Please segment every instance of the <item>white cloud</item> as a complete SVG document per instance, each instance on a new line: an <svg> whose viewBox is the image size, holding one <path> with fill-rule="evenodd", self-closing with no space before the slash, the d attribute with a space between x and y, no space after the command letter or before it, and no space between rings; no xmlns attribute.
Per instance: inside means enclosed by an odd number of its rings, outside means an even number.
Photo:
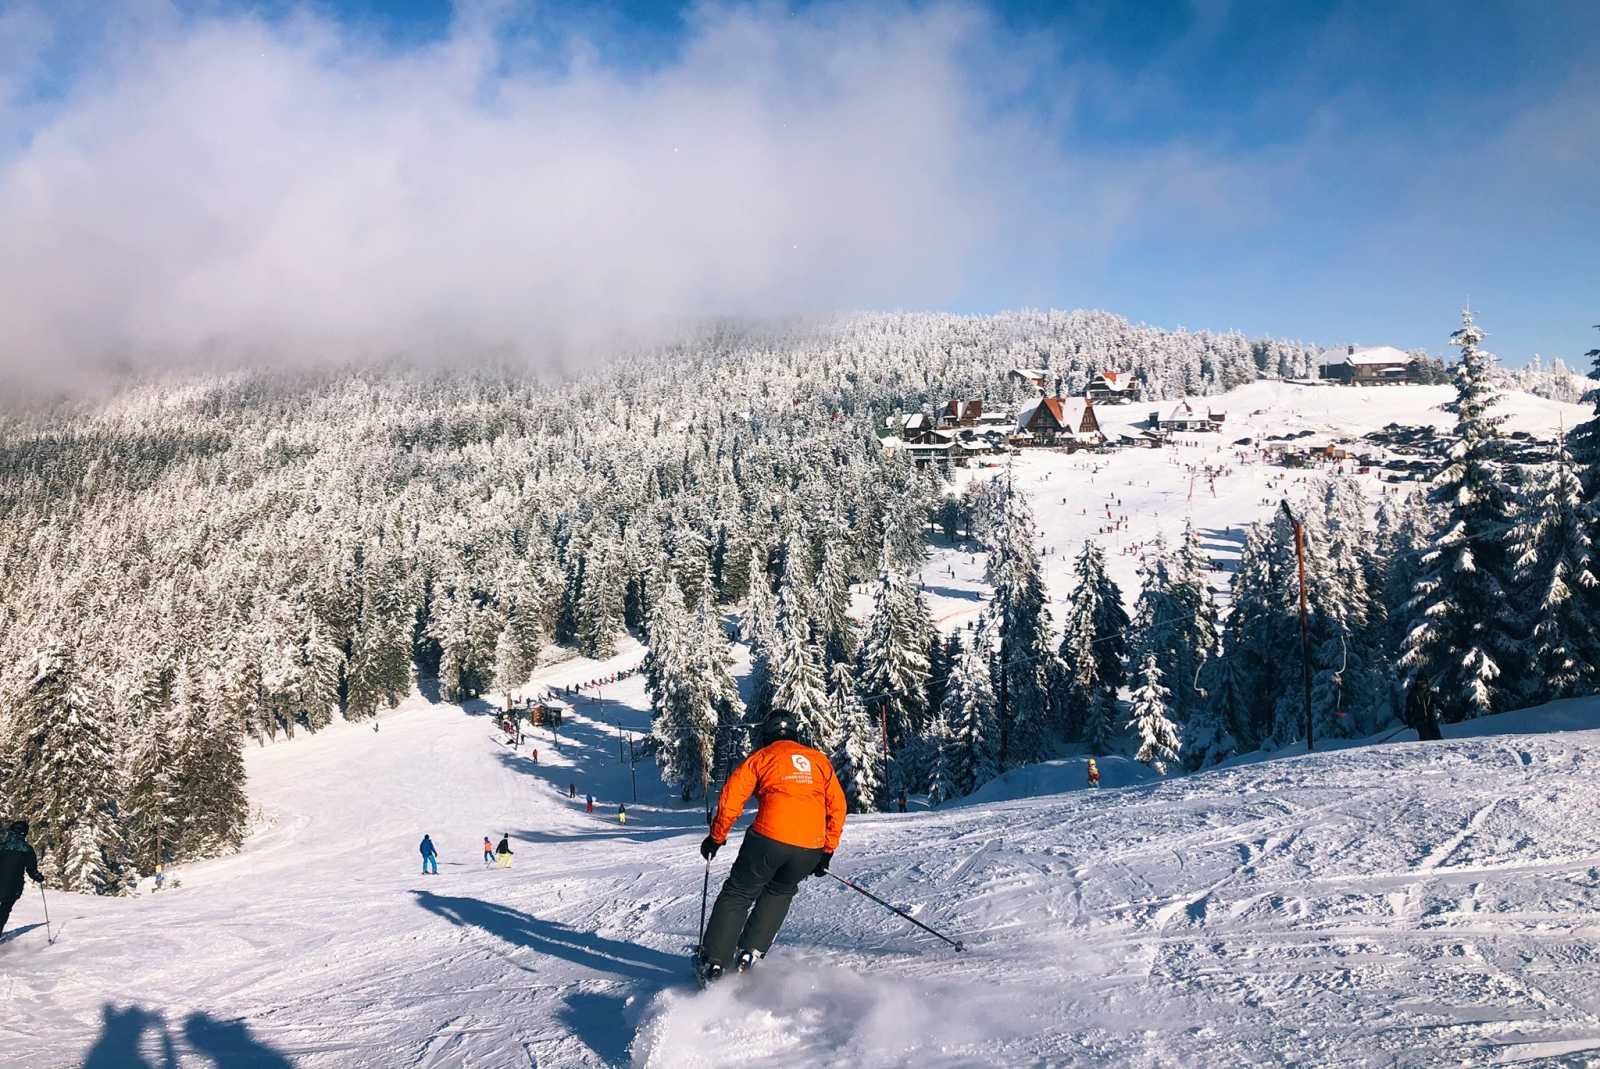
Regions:
<svg viewBox="0 0 1600 1069"><path fill-rule="evenodd" d="M1039 197L1066 200L1060 150L993 95L1025 76L1008 67L1007 42L975 8L815 8L802 18L775 8L700 8L676 57L644 71L618 69L583 41L536 53L503 32L492 5L474 5L445 40L400 50L311 14L270 22L242 14L182 18L147 6L112 29L27 144L0 162L0 368L13 372L197 358L308 359L394 352L447 357L488 351L538 359L690 316L941 302L998 259L1057 239L1031 218Z"/></svg>

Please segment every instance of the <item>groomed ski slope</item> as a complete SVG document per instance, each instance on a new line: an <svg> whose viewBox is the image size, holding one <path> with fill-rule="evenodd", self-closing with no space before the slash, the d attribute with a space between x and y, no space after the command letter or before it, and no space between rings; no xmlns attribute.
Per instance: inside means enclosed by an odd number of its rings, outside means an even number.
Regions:
<svg viewBox="0 0 1600 1069"><path fill-rule="evenodd" d="M1103 789L1088 794L1076 761L1017 770L947 810L852 818L836 867L969 943L961 956L830 881L807 881L776 953L753 978L700 994L685 984L700 908L702 810L673 804L646 762L627 827L616 824L616 803L632 797L616 734L648 723L642 680L634 677L581 704L558 753L541 731L539 765L503 745L487 703L463 709L414 698L371 727L341 724L317 736L247 751L251 798L265 819L239 855L179 869L180 888L125 900L52 894L57 943L47 945L38 892L30 884L0 950L0 1064L23 1066L333 1066L1098 1065L1115 1066L1600 1064L1600 699L1473 723L1477 736L1428 746L1395 742L1303 757L1241 758L1227 769L1155 783L1143 766L1106 758ZM1310 474L1229 460L1234 438L1304 429L1361 433L1389 422L1447 424L1448 388L1312 389L1260 382L1215 400L1229 411L1229 431L1169 450L1094 457L1035 452L1013 461L1014 479L1033 499L1058 620L1073 552L1104 521L1093 506L1120 495L1127 528L1106 542L1113 573L1132 598L1137 557L1117 550L1192 520L1215 557L1237 553L1237 531ZM923 571L931 606L946 628L962 626L983 607L982 556L946 546ZM1582 409L1508 394L1509 431L1575 424ZM605 666L577 660L543 670L530 691L636 666L643 650L632 644ZM508 832L517 853L512 871L482 870L481 839ZM420 877L416 842L429 831L440 848L441 875ZM1227 465L1212 490L1188 468Z"/></svg>
<svg viewBox="0 0 1600 1069"><path fill-rule="evenodd" d="M180 888L123 900L53 895L54 946L34 927L0 948L0 1043L6 1065L593 1066L1351 1065L1592 1064L1600 1055L1600 701L1569 703L1473 724L1475 732L1544 730L1424 744L1402 742L1261 762L1164 782L1136 783L1144 769L1108 759L1104 789L1083 791L1076 762L1033 771L1063 793L851 820L837 867L968 941L961 956L830 881L807 881L777 952L755 976L698 994L684 982L700 904L702 813L667 805L652 773L625 829L614 818L627 782L607 720L643 724L642 685L632 679L605 703L585 705L559 755L542 742L538 767L497 740L491 715L415 699L384 718L380 734L354 725L250 754L254 795L273 821L237 857L187 868ZM518 855L511 871L481 868L480 838L509 831ZM416 845L427 830L443 851L442 875L420 877ZM42 920L32 887L15 920L23 928ZM582 812L586 788L603 802L593 817Z"/></svg>

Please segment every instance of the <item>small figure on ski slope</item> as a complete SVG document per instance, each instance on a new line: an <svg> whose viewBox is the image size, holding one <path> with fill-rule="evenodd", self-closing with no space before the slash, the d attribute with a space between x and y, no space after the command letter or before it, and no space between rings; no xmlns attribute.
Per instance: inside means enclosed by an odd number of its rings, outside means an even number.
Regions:
<svg viewBox="0 0 1600 1069"><path fill-rule="evenodd" d="M822 753L798 741L798 722L790 715L779 713L767 719L760 732L761 746L734 770L721 793L716 819L701 846L701 855L710 861L723 844L752 792L760 802L756 819L745 834L737 859L717 898L705 931L701 955L702 977L716 980L732 962L744 969L771 948L802 878L825 876L842 834L847 810L845 797L830 762Z"/></svg>
<svg viewBox="0 0 1600 1069"><path fill-rule="evenodd" d="M588 794L586 797L586 812L592 814L594 811L594 799L592 794Z"/></svg>
<svg viewBox="0 0 1600 1069"><path fill-rule="evenodd" d="M569 783L569 799L575 799L576 795L575 787L575 783Z"/></svg>
<svg viewBox="0 0 1600 1069"><path fill-rule="evenodd" d="M534 763L538 763L538 751L537 747L533 747L531 751L532 759Z"/></svg>
<svg viewBox="0 0 1600 1069"><path fill-rule="evenodd" d="M897 802L897 811L905 814L908 810L908 799L906 791L902 790L898 793Z"/></svg>
<svg viewBox="0 0 1600 1069"><path fill-rule="evenodd" d="M26 839L30 824L25 820L18 820L11 824L0 842L0 932L3 932L13 907L22 894L25 874L42 885L43 880L38 868L36 852Z"/></svg>
<svg viewBox="0 0 1600 1069"><path fill-rule="evenodd" d="M509 848L508 834L502 837L495 850L497 863L499 867L511 867L513 851Z"/></svg>
<svg viewBox="0 0 1600 1069"><path fill-rule="evenodd" d="M494 857L493 846L489 837L485 836L483 840L483 860L486 867L494 865Z"/></svg>
<svg viewBox="0 0 1600 1069"><path fill-rule="evenodd" d="M1100 781L1100 772L1094 756L1087 759L1087 785L1091 788L1098 788Z"/></svg>
<svg viewBox="0 0 1600 1069"><path fill-rule="evenodd" d="M627 810L625 804L619 804L618 811L618 817L619 823L625 825L627 822Z"/></svg>
<svg viewBox="0 0 1600 1069"><path fill-rule="evenodd" d="M422 859L422 874L438 874L436 849L429 835L425 834L419 846Z"/></svg>

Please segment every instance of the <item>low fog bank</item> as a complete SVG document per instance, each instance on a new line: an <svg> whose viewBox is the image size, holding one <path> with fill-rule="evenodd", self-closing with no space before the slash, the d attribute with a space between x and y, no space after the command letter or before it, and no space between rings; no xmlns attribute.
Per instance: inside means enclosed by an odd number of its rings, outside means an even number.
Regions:
<svg viewBox="0 0 1600 1069"><path fill-rule="evenodd" d="M516 33L503 5L463 6L444 39L401 47L321 16L182 15L157 2L114 16L94 37L91 60L62 97L43 105L21 92L73 27L41 6L0 5L13 29L8 81L0 86L0 286L0 377L10 395L68 390L157 368L302 366L400 358L411 362L514 361L565 376L613 353L669 340L703 317L817 315L848 308L940 305L973 273L1058 237L1027 221L1031 206L1065 167L1056 149L1005 101L1029 76L1029 51L974 7L821 6L796 15L775 7L697 8L680 48L663 62L629 70L580 37L551 42Z"/></svg>

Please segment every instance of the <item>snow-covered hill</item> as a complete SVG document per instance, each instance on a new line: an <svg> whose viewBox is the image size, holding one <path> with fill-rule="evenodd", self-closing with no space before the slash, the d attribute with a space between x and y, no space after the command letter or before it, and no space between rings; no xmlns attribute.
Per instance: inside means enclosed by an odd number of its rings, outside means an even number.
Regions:
<svg viewBox="0 0 1600 1069"><path fill-rule="evenodd" d="M1322 444L1356 439L1392 424L1445 430L1456 418L1443 407L1456 397L1450 386L1334 387L1260 381L1204 401L1206 408L1227 413L1222 433L1178 434L1172 447L1157 450L1124 449L1107 454L1027 451L1013 458L987 458L985 465L957 471L958 483L991 478L1006 469L1029 498L1040 530L1046 588L1063 605L1072 588L1071 565L1085 539L1096 539L1107 551L1109 572L1131 606L1139 591L1137 572L1141 554L1159 537L1173 543L1191 522L1216 568L1211 585L1225 599L1229 566L1238 559L1247 524L1271 515L1283 498L1297 499L1304 483L1327 474L1329 467L1290 469L1264 459L1260 448L1269 436L1310 435L1295 442ZM945 629L974 620L987 597L982 556L942 542L922 575L932 613ZM1591 418L1588 408L1509 391L1495 411L1506 417L1505 433L1527 432L1546 438ZM1370 501L1419 489L1420 482L1384 482L1381 469L1358 475L1359 464L1347 460L1337 467L1359 483ZM1172 406L1172 402L1097 407L1107 433ZM864 592L856 600L856 614L864 619L871 602Z"/></svg>
<svg viewBox="0 0 1600 1069"><path fill-rule="evenodd" d="M0 1046L5 1064L35 1066L305 1065L316 1066L1114 1065L1119 1066L1593 1064L1600 1040L1600 699L1474 723L1474 735L1436 744L1394 743L1248 764L1186 778L1085 791L1071 764L1054 766L1052 794L1004 800L1000 783L970 805L852 819L836 867L968 942L960 955L832 882L808 881L776 952L756 976L699 994L685 983L700 910L702 811L670 803L648 764L639 768L640 803L619 826L615 807L632 796L616 733L645 725L643 685L633 678L582 704L557 749L541 732L538 763L501 742L488 709L410 702L371 728L349 725L249 754L254 799L270 820L237 856L180 870L181 887L130 899L51 896L57 943L46 944L38 893L30 888L13 921L25 931L0 947ZM480 841L508 831L517 855L511 871L482 869ZM428 831L442 849L441 875L418 875L417 840ZM581 660L548 670L540 682L577 683L599 669ZM635 664L635 648L606 667Z"/></svg>

